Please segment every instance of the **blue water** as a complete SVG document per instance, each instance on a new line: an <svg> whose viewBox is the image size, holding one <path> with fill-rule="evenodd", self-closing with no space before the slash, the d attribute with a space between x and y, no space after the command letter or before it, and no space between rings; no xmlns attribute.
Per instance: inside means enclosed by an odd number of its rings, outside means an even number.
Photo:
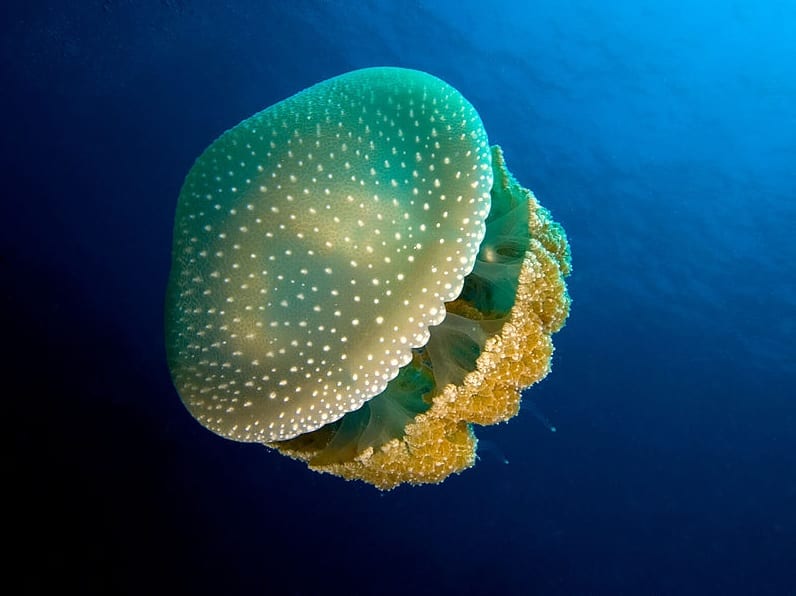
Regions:
<svg viewBox="0 0 796 596"><path fill-rule="evenodd" d="M4 427L12 443L4 478L11 563L31 593L74 586L83 593L642 594L796 594L796 127L796 4L787 0L589 2L585 0L519 2L250 2L89 0L82 2L9 2L0 7L1 222ZM478 432L490 443L476 467L437 486L405 487L383 494L365 485L316 474L261 447L222 440L193 421L170 384L162 342L162 304L169 265L173 212L184 175L200 152L222 131L263 108L329 76L375 64L425 69L454 85L478 108L492 141L503 145L509 166L566 228L573 249L572 316L557 337L552 374L525 397L535 402L510 423Z"/></svg>

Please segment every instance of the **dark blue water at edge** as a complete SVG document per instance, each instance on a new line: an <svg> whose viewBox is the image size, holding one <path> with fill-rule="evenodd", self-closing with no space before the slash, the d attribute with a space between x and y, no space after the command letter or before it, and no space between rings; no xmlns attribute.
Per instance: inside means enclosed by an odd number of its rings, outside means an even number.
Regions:
<svg viewBox="0 0 796 596"><path fill-rule="evenodd" d="M11 442L7 480L10 562L30 594L76 587L81 593L259 593L656 594L796 594L796 421L794 345L796 322L796 173L796 45L790 32L796 10L790 2L699 2L674 8L657 2L409 3L375 2L171 2L6 3L0 10L0 105L3 115L0 262L5 353L5 399ZM388 493L316 473L260 447L225 441L202 428L187 414L170 382L162 342L162 305L169 264L174 206L184 175L211 139L243 118L320 80L352 69L385 64L424 69L455 85L478 108L492 142L504 146L508 166L566 228L573 250L572 315L556 341L552 374L525 395L558 431L552 434L528 407L511 423L477 431L490 445L476 467L437 486L403 487Z"/></svg>

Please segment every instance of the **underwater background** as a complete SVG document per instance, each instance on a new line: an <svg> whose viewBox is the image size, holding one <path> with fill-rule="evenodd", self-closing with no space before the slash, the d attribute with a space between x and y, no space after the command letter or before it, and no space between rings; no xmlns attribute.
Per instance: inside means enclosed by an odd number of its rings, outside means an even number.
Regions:
<svg viewBox="0 0 796 596"><path fill-rule="evenodd" d="M3 116L0 269L2 277L4 423L11 438L5 478L8 566L28 594L76 588L79 593L626 594L796 594L796 110L796 4L787 0L666 2L533 1L529 2L90 1L82 2L6 2L0 9L0 112ZM556 336L552 374L527 392L521 414L507 424L478 430L480 462L440 485L398 488L390 492L314 472L261 446L224 440L200 426L183 406L169 378L163 342L163 305L177 195L193 160L222 132L248 116L319 81L358 68L381 64L426 70L453 85L478 109L492 142L503 146L510 169L567 230L573 257L571 318Z"/></svg>

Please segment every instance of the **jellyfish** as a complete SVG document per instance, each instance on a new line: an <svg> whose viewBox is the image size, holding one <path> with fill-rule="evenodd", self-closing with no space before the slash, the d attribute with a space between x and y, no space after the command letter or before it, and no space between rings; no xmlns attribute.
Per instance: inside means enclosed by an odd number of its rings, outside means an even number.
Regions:
<svg viewBox="0 0 796 596"><path fill-rule="evenodd" d="M256 114L224 133L201 154L187 175L178 200L165 309L165 337L168 363L175 387L188 411L209 430L235 441L260 443L305 463L313 470L367 482L385 491L401 484L436 483L475 464L477 444L473 426L497 424L518 414L522 391L548 374L553 350L551 336L564 325L571 305L564 278L570 273L570 252L564 230L507 169L502 148L490 144L478 112L456 89L428 73L403 68L381 67L352 71L315 85Z"/></svg>

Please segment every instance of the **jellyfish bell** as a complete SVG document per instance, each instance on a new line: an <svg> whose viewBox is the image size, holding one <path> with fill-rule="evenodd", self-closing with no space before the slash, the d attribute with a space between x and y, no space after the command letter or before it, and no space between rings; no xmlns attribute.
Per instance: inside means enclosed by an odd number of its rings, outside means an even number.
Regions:
<svg viewBox="0 0 796 596"><path fill-rule="evenodd" d="M166 341L169 365L175 385L189 412L206 427L231 439L267 444L318 469L388 488L403 482L435 482L472 464L476 450L472 424L491 424L517 413L520 390L547 374L552 346L548 337L563 324L569 303L563 278L569 271L569 253L564 232L509 174L499 148L491 147L477 111L456 89L429 74L400 68L373 68L351 72L316 85L249 118L222 135L196 160L180 193L175 220L172 266L166 301Z"/></svg>
<svg viewBox="0 0 796 596"><path fill-rule="evenodd" d="M383 391L387 384L412 357L411 350L427 344L430 328L445 317L445 303L456 298L476 259L490 203L491 157L485 131L475 110L455 89L423 72L371 68L318 84L246 120L213 143L191 169L180 196L175 233L175 256L180 258L179 275L171 277L169 311L176 315L170 328L170 354L179 390L191 412L211 430L238 440L271 441L288 439L338 419Z"/></svg>

